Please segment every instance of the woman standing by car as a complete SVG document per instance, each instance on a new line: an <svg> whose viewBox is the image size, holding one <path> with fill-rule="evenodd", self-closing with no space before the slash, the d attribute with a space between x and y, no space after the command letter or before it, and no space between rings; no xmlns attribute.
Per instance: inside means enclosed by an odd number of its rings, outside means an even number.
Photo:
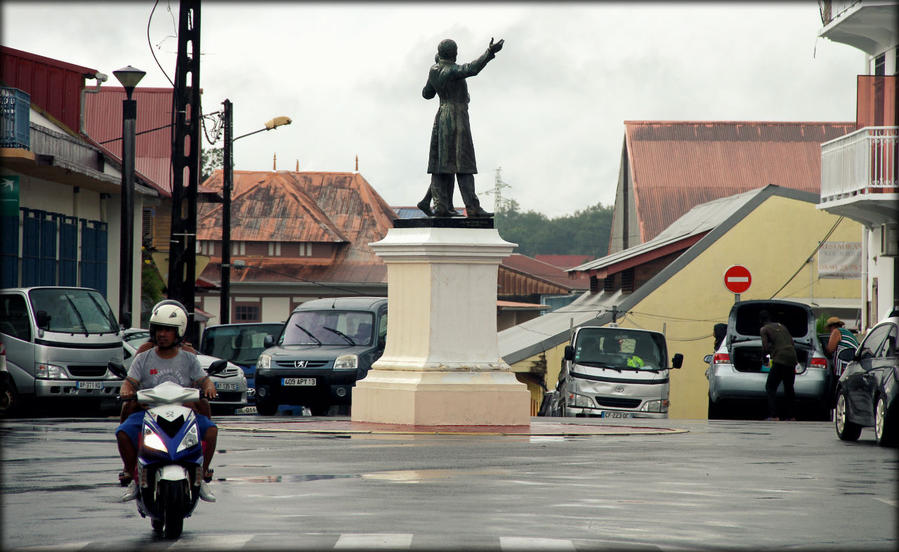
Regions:
<svg viewBox="0 0 899 552"><path fill-rule="evenodd" d="M829 317L826 322L825 328L830 335L828 342L825 347L826 353L832 357L835 375L839 378L848 363L847 361L843 361L838 358L839 354L842 350L849 349L854 351L858 348L859 342L851 331L845 328L843 321L836 317Z"/></svg>

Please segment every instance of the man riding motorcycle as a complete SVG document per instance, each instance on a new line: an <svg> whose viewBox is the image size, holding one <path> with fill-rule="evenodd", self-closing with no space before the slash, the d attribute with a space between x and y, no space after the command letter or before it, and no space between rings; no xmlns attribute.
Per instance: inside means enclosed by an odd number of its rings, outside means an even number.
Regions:
<svg viewBox="0 0 899 552"><path fill-rule="evenodd" d="M184 336L188 322L186 312L177 305L160 303L155 306L150 319L149 332L156 347L136 355L129 369L120 391L122 399L128 401L123 405L122 420L116 431L118 447L124 466L120 479L121 485L127 485L121 497L122 502L132 500L137 497L137 486L134 480L137 458L138 441L143 422L144 410L133 399L137 390L152 388L165 381L170 381L186 387L198 387L206 398L215 398L217 394L214 385L200 365L195 354L182 350L179 346ZM200 485L200 498L208 502L215 502L215 497L208 485L212 475L209 465L214 452L217 438L217 427L203 411L208 409L194 403L185 404L195 411L204 447L204 479Z"/></svg>

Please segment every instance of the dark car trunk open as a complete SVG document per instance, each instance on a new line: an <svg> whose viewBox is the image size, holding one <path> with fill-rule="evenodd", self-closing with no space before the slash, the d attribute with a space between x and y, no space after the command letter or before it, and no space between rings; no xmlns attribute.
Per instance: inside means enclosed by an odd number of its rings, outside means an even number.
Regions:
<svg viewBox="0 0 899 552"><path fill-rule="evenodd" d="M736 370L740 372L761 372L764 354L759 341L747 343L738 343L733 346L731 354L731 359ZM800 344L796 344L796 351L798 360L800 365L807 366L809 356L811 353L806 345Z"/></svg>

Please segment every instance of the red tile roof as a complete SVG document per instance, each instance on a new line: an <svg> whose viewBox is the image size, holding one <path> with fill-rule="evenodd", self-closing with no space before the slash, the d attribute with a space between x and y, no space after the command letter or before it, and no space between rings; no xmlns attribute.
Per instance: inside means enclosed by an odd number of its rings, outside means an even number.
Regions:
<svg viewBox="0 0 899 552"><path fill-rule="evenodd" d="M698 204L771 184L816 193L820 192L820 144L853 131L855 122L765 122L625 121L628 170L633 180L633 193L642 242L652 239L679 217Z"/></svg>

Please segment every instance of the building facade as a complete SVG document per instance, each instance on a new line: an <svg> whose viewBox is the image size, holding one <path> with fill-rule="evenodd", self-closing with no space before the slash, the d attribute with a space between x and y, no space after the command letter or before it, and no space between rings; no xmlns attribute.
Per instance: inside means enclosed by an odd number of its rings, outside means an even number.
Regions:
<svg viewBox="0 0 899 552"><path fill-rule="evenodd" d="M862 314L861 330L870 328L899 305L899 285L896 274L896 257L899 252L899 184L897 180L897 163L899 159L899 127L897 123L896 100L897 63L899 59L896 22L899 5L896 1L877 1L864 0L847 2L821 1L822 37L857 48L866 54L861 74L857 75L856 129L847 135L824 143L821 148L821 172L819 209L855 220L862 224L862 285L860 303Z"/></svg>

